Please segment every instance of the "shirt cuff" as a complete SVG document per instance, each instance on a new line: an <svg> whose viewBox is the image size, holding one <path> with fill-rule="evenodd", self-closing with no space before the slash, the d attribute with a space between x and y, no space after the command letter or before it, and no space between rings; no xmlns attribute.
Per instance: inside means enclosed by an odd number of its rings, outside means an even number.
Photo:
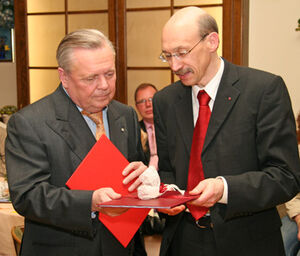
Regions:
<svg viewBox="0 0 300 256"><path fill-rule="evenodd" d="M223 194L222 198L217 202L220 203L227 204L228 202L228 186L227 182L225 178L221 176L219 176L215 177L218 179L222 179L224 186Z"/></svg>
<svg viewBox="0 0 300 256"><path fill-rule="evenodd" d="M91 212L91 218L94 219L97 217L96 212L92 211L94 212Z"/></svg>

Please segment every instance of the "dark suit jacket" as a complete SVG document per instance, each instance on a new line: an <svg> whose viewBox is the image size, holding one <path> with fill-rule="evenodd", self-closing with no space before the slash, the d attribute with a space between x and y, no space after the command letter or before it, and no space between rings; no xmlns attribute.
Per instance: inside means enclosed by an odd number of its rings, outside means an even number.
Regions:
<svg viewBox="0 0 300 256"><path fill-rule="evenodd" d="M292 198L299 190L299 184L300 166L297 146L295 122L287 89L281 77L264 72L248 68L236 66L225 61L225 68L216 97L210 120L202 153L202 159L205 177L212 178L223 175L228 184L228 204L217 203L210 209L219 255L278 255L279 248L282 244L274 244L274 237L280 240L280 219L276 210L275 206ZM186 87L179 81L154 94L154 118L159 161L159 172L163 183L175 183L182 189L186 189L191 145L194 126L193 122L192 99L191 87ZM167 250L182 214L168 218L161 249L161 255L167 255Z"/></svg>
<svg viewBox="0 0 300 256"><path fill-rule="evenodd" d="M8 134L6 142L6 160L11 198L16 211L25 217L25 228L21 252L23 256L58 255L70 256L79 255L121 255L129 255L122 246L102 224L97 219L91 220L91 200L93 191L79 191L66 189L65 184L92 147L96 141L87 124L76 106L66 94L61 85L54 93L23 109L11 117L7 130ZM138 160L144 160L140 142L140 131L136 113L132 108L112 100L108 107L108 119L110 131L110 139L129 161Z"/></svg>
<svg viewBox="0 0 300 256"><path fill-rule="evenodd" d="M150 160L150 152L148 140L147 138L146 146L146 150L144 150L145 158L145 165L148 165ZM144 121L142 120L140 120L139 123L142 130L147 134L147 132Z"/></svg>

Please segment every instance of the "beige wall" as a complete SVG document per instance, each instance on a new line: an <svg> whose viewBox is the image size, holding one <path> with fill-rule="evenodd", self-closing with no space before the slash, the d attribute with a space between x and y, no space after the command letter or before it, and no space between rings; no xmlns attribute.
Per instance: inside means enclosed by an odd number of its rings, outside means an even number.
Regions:
<svg viewBox="0 0 300 256"><path fill-rule="evenodd" d="M249 43L249 66L265 70L282 76L286 83L290 94L295 115L300 111L300 89L298 89L300 82L300 32L296 32L297 21L300 17L300 0L250 0L250 17L249 24L250 28ZM16 86L15 63L0 63L0 107L9 104L17 104Z"/></svg>
<svg viewBox="0 0 300 256"><path fill-rule="evenodd" d="M300 17L300 0L249 0L250 4L249 37L249 66L265 70L282 76L288 88L291 97L294 113L296 116L300 111L300 31L294 31L297 26L297 22Z"/></svg>
<svg viewBox="0 0 300 256"><path fill-rule="evenodd" d="M13 61L13 63L9 62L1 62L0 65L0 108L1 108L6 105L17 105L17 98L16 79L16 65Z"/></svg>

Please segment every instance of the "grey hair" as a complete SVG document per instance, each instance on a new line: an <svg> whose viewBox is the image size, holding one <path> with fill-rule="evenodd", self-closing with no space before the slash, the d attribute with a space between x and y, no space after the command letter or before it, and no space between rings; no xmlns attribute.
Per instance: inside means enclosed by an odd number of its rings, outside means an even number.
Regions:
<svg viewBox="0 0 300 256"><path fill-rule="evenodd" d="M207 34L214 32L218 33L218 26L216 21L210 14L206 13L200 15L198 22L200 33L201 38Z"/></svg>
<svg viewBox="0 0 300 256"><path fill-rule="evenodd" d="M72 32L66 35L61 41L57 49L56 55L57 63L58 61L58 66L65 70L66 72L70 72L72 59L73 49L77 48L92 49L102 48L106 46L110 47L115 56L115 50L113 45L109 39L101 32L95 29L80 29Z"/></svg>

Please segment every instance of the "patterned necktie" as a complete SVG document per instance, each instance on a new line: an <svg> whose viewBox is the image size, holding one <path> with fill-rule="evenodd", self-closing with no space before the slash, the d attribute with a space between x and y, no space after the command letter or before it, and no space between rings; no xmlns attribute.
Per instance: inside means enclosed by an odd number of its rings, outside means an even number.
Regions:
<svg viewBox="0 0 300 256"><path fill-rule="evenodd" d="M152 125L150 125L147 131L149 133L148 140L150 152L150 158L149 165L151 165L158 169L158 159L156 146L155 133L154 126Z"/></svg>
<svg viewBox="0 0 300 256"><path fill-rule="evenodd" d="M103 116L102 111L95 113L89 113L83 110L82 113L84 115L88 116L96 125L96 134L95 136L97 141L104 133L105 135L105 131L103 121Z"/></svg>
<svg viewBox="0 0 300 256"><path fill-rule="evenodd" d="M209 121L211 113L210 109L208 105L210 98L208 94L204 90L200 90L197 96L199 103L199 112L198 117L195 128L194 128L192 145L190 155L190 159L188 177L188 181L187 190L189 191L193 189L200 181L204 180L204 176L202 163L201 158L201 154L204 142ZM209 208L190 205L188 205L189 210L195 219L197 220L206 214Z"/></svg>

